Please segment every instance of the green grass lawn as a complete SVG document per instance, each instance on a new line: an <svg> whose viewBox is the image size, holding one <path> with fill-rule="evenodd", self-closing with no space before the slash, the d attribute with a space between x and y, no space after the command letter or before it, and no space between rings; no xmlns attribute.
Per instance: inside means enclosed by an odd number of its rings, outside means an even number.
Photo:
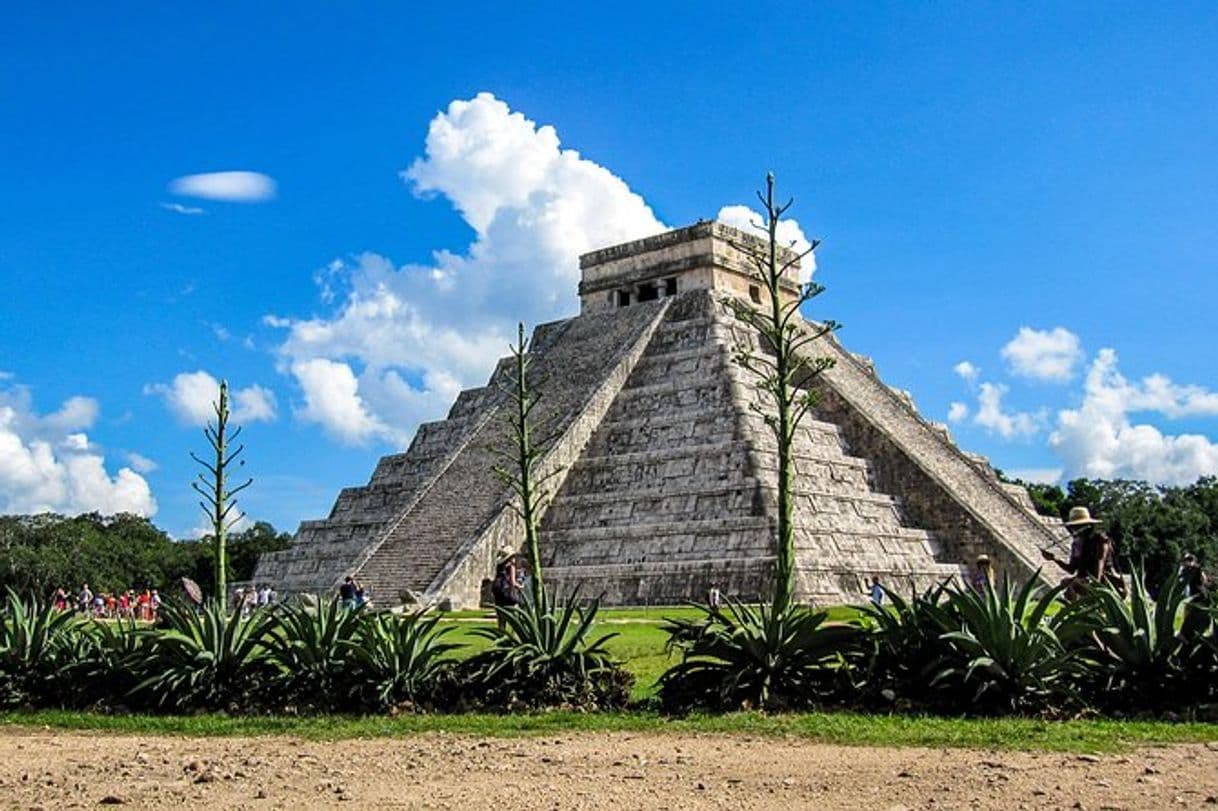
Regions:
<svg viewBox="0 0 1218 811"><path fill-rule="evenodd" d="M654 695L656 681L665 670L677 661L677 657L669 655L665 649L667 638L661 627L665 618L696 618L702 613L692 606L656 606L650 607L606 608L599 611L594 637L607 633L616 635L606 644L608 648L637 678L631 695L636 701ZM491 610L454 612L447 614L442 624L452 628L447 639L465 646L456 655L471 656L489 643L475 633L477 628L493 625L495 616ZM859 610L848 606L839 606L828 609L830 620L845 621L857 615Z"/></svg>
<svg viewBox="0 0 1218 811"><path fill-rule="evenodd" d="M560 712L507 715L406 715L394 717L321 717L299 718L264 717L107 715L79 712L45 711L0 714L0 725L14 729L49 728L120 733L204 736L251 736L277 734L316 740L398 737L433 732L498 737L605 731L674 734L735 734L791 737L841 745L885 746L963 747L1003 750L1082 752L1122 752L1136 747L1183 743L1218 742L1218 725L1100 720L1050 721L1017 718L979 719L840 713L811 713L770 715L747 713L669 718L650 712L587 714Z"/></svg>

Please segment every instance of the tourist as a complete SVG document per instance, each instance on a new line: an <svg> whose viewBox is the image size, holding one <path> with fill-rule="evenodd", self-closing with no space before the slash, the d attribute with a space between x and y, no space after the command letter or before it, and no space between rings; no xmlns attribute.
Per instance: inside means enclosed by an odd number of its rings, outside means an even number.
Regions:
<svg viewBox="0 0 1218 811"><path fill-rule="evenodd" d="M881 584L878 576L872 576L869 591L871 603L878 607L882 606L885 594L884 588Z"/></svg>
<svg viewBox="0 0 1218 811"><path fill-rule="evenodd" d="M357 606L357 593L359 586L354 577L348 575L340 586L338 595L340 604L343 608L354 610Z"/></svg>
<svg viewBox="0 0 1218 811"><path fill-rule="evenodd" d="M1185 597L1195 597L1201 600L1207 597L1211 583L1209 578L1202 568L1196 556L1191 553L1186 553L1183 558L1177 574L1178 579L1182 586Z"/></svg>
<svg viewBox="0 0 1218 811"><path fill-rule="evenodd" d="M157 621L159 609L161 605L161 600L157 589L152 589L150 593L149 602L149 617L150 621L155 622Z"/></svg>
<svg viewBox="0 0 1218 811"><path fill-rule="evenodd" d="M87 582L82 584L82 588L78 594L77 605L80 612L87 615L91 610L93 603L93 594Z"/></svg>
<svg viewBox="0 0 1218 811"><path fill-rule="evenodd" d="M717 612L721 608L722 597L720 589L717 583L712 583L708 593L708 606L713 610Z"/></svg>
<svg viewBox="0 0 1218 811"><path fill-rule="evenodd" d="M1042 555L1045 560L1053 562L1070 575L1061 582L1065 587L1064 598L1072 601L1082 596L1091 583L1109 580L1109 567L1114 547L1110 539L1098 529L1099 520L1092 517L1087 507L1078 505L1070 510L1065 526L1072 536L1070 555L1068 561L1062 561L1050 550L1043 550Z"/></svg>
<svg viewBox="0 0 1218 811"><path fill-rule="evenodd" d="M969 587L978 594L984 594L994 586L994 575L992 565L988 555L981 554L976 558L974 571L970 575L968 582Z"/></svg>
<svg viewBox="0 0 1218 811"><path fill-rule="evenodd" d="M54 593L53 602L55 609L60 612L67 611L69 607L69 599L65 590L61 587L58 587Z"/></svg>
<svg viewBox="0 0 1218 811"><path fill-rule="evenodd" d="M521 597L516 553L509 548L505 547L500 549L496 566L495 576L492 582L492 594L495 606L501 608L513 607L519 605ZM504 626L503 616L497 611L498 623L501 630Z"/></svg>

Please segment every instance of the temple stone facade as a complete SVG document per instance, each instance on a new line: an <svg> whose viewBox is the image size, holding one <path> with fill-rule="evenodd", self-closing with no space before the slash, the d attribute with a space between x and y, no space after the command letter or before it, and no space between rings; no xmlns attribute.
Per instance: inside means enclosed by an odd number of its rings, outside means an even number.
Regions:
<svg viewBox="0 0 1218 811"><path fill-rule="evenodd" d="M553 495L540 525L547 583L564 591L576 587L611 604L669 603L703 596L713 582L728 594L748 597L768 592L775 563L777 445L762 416L773 406L729 356L733 347L759 339L730 313L727 297L758 298L742 249L764 247L760 240L719 223L707 222L581 256L581 315L538 327L532 337L540 422L557 437L542 464ZM825 337L806 349L810 356L831 356L837 363L818 380L822 403L799 430L795 451L796 489L797 597L816 604L860 602L872 574L889 586L906 590L960 575L978 554L986 552L1002 571L1023 579L1040 566L1040 549L1064 544L1061 526L1037 517L1023 489L1000 483L986 461L958 450L945 428L920 417L908 396L879 381L871 364ZM303 522L291 549L262 556L254 578L286 593L329 592L349 573L359 577L380 605L448 600L457 607L480 603L499 548L518 548L523 534L507 489L494 473L495 447L506 442L505 360L485 387L462 392L444 420L422 425L407 451L382 458L366 486L343 489L327 519ZM794 267L788 290L798 290Z"/></svg>

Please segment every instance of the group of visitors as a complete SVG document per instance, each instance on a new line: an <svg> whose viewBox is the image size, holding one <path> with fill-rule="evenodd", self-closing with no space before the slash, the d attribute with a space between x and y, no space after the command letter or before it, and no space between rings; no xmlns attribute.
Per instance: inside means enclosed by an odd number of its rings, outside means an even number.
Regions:
<svg viewBox="0 0 1218 811"><path fill-rule="evenodd" d="M152 622L156 620L161 604L161 598L157 589L130 590L114 592L93 592L88 583L84 583L73 599L63 587L57 588L53 594L52 603L55 609L63 612L74 610L86 616L109 619L134 619Z"/></svg>
<svg viewBox="0 0 1218 811"><path fill-rule="evenodd" d="M1059 567L1068 576L1061 581L1064 599L1071 601L1079 599L1093 583L1107 582L1123 595L1125 591L1125 582L1116 568L1117 549L1113 540L1099 529L1100 520L1091 516L1087 507L1079 506L1071 509L1064 525L1071 535L1071 545L1069 557L1063 560L1050 550L1042 550L1043 558ZM1189 553L1183 556L1177 576L1183 587L1185 596L1207 598L1213 583L1194 554ZM980 594L996 585L993 565L988 555L980 553L966 579L966 585ZM873 576L868 584L869 598L877 606L883 604L885 592L878 576Z"/></svg>
<svg viewBox="0 0 1218 811"><path fill-rule="evenodd" d="M338 589L338 600L341 606L349 610L354 610L360 608L369 608L371 604L371 596L368 590L353 576L347 576Z"/></svg>
<svg viewBox="0 0 1218 811"><path fill-rule="evenodd" d="M239 610L244 616L248 616L255 610L261 608L267 608L278 602L278 594L271 585L265 584L261 586L245 588L241 587L237 588L234 594L233 604L233 610Z"/></svg>

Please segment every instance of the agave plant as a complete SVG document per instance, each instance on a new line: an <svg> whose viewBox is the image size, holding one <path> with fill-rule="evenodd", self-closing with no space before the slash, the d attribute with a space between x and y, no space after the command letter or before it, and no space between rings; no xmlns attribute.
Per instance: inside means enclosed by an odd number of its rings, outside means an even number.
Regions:
<svg viewBox="0 0 1218 811"><path fill-rule="evenodd" d="M970 696L971 710L1027 713L1053 711L1078 700L1077 686L1084 669L1079 656L1065 645L1057 632L1067 620L1050 612L1064 587L1060 586L1039 592L1034 577L1013 591L1008 577L997 587L981 591L949 589L949 601L959 624L957 629L941 635L950 644L938 663L932 684L958 690L958 695Z"/></svg>
<svg viewBox="0 0 1218 811"><path fill-rule="evenodd" d="M0 706L40 705L57 704L63 695L70 692L63 674L72 661L84 621L67 612L60 611L34 597L23 598L9 590L0 619Z"/></svg>
<svg viewBox="0 0 1218 811"><path fill-rule="evenodd" d="M354 638L338 643L347 650L349 666L347 677L354 686L357 696L363 707L374 711L395 710L405 707L415 708L436 703L441 686L447 686L451 663L445 655L460 646L442 641L451 628L436 628L440 615L424 616L422 612L401 616L386 612L369 616L356 628Z"/></svg>
<svg viewBox="0 0 1218 811"><path fill-rule="evenodd" d="M1097 682L1097 693L1109 706L1125 710L1137 706L1156 708L1165 706L1180 707L1184 702L1205 700L1205 692L1214 690L1209 651L1213 650L1213 623L1210 613L1185 595L1182 585L1176 577L1169 578L1155 600L1150 599L1143 571L1135 569L1127 600L1108 583L1095 585L1083 601L1085 609L1074 618L1084 640L1081 652L1088 659Z"/></svg>
<svg viewBox="0 0 1218 811"><path fill-rule="evenodd" d="M278 673L263 642L270 615L263 611L246 618L240 611L228 613L213 601L200 609L178 604L165 604L160 613L162 627L145 630L147 644L137 666L141 680L131 692L151 707L168 710L238 710L257 709L261 698Z"/></svg>
<svg viewBox="0 0 1218 811"><path fill-rule="evenodd" d="M592 639L592 630L599 608L599 599L585 606L579 599L578 590L564 599L554 599L544 592L539 601L528 600L517 606L497 608L503 627L478 629L475 633L490 640L490 648L470 659L465 668L475 703L504 708L518 707L574 706L584 709L603 709L623 706L628 699L632 678L610 655L605 643L618 634L610 633Z"/></svg>
<svg viewBox="0 0 1218 811"><path fill-rule="evenodd" d="M323 601L319 606L311 607L300 604L286 604L276 609L273 620L269 622L263 642L270 660L278 666L279 673L277 699L282 706L333 711L345 709L357 704L349 671L353 654L353 645L365 621L364 611L347 609L337 601Z"/></svg>
<svg viewBox="0 0 1218 811"><path fill-rule="evenodd" d="M110 622L102 621L82 623L81 632L74 638L74 648L64 669L65 678L73 687L70 703L74 706L114 705L126 702L128 694L137 683L136 669L144 653L149 637L133 617Z"/></svg>
<svg viewBox="0 0 1218 811"><path fill-rule="evenodd" d="M952 603L945 599L947 580L920 593L913 592L907 600L885 588L887 606L870 604L862 610L862 623L866 633L866 658L861 671L864 693L868 699L890 705L894 702L914 702L923 706L933 706L951 698L943 689L932 686L937 664L947 652L948 643L941 637L960 626Z"/></svg>
<svg viewBox="0 0 1218 811"><path fill-rule="evenodd" d="M683 659L660 677L659 693L662 706L668 711L684 711L695 708L722 710L753 708L770 710L806 707L838 698L851 687L852 660L858 655L861 632L857 626L827 622L827 613L792 604L777 611L770 603L754 607L728 600L726 610L698 605L704 615L695 619L668 619L663 628L670 634L669 649L682 651Z"/></svg>

